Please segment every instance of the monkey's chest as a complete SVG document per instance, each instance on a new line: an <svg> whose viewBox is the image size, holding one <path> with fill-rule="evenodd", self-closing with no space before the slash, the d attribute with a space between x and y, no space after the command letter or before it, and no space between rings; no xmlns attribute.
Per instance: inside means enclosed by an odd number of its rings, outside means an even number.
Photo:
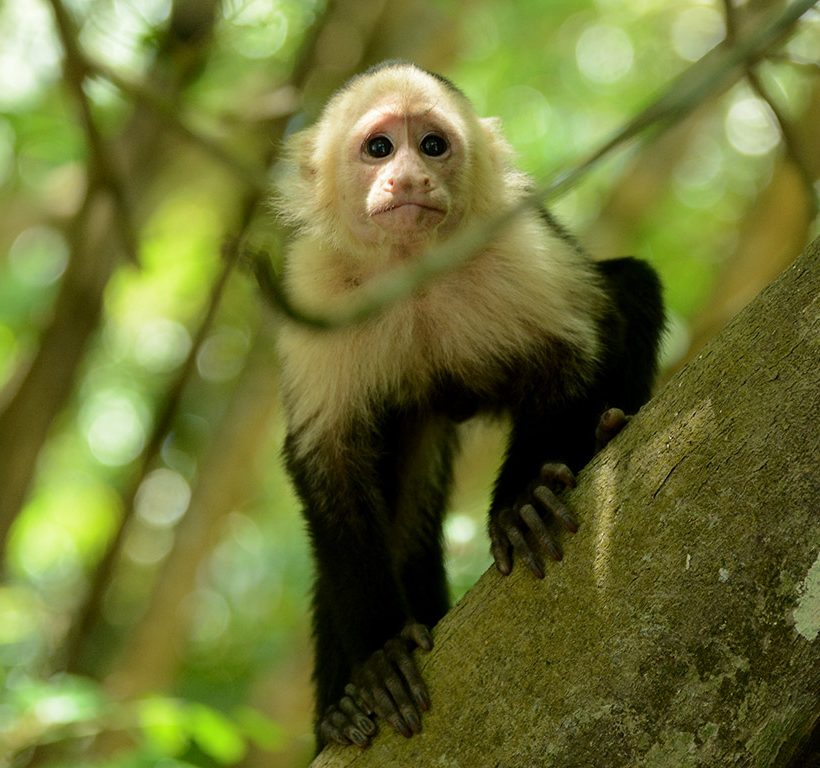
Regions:
<svg viewBox="0 0 820 768"><path fill-rule="evenodd" d="M503 384L532 352L533 348L546 345L546 336L530 322L514 315L489 312L480 303L460 304L454 300L442 301L435 297L422 296L373 323L358 329L328 357L336 362L350 352L355 365L347 371L337 366L335 375L349 387L352 400L366 399L425 402L458 420L463 420L474 414Z"/></svg>
<svg viewBox="0 0 820 768"><path fill-rule="evenodd" d="M509 387L522 378L521 365L531 366L533 359L550 360L539 352L553 346L556 312L540 281L488 279L472 280L462 272L439 281L432 289L390 308L385 314L353 327L324 333L288 325L280 339L284 381L292 424L321 433L323 428L350 420L350 416L390 404L426 403L456 420L464 420L480 409L493 408L493 402L510 402ZM551 372L541 365L540 378L545 384Z"/></svg>

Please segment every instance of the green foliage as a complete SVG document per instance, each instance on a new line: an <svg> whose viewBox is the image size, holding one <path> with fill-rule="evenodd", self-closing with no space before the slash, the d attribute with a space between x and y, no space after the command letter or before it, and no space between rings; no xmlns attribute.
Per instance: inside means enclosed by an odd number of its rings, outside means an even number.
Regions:
<svg viewBox="0 0 820 768"><path fill-rule="evenodd" d="M116 736L123 736L116 761L109 764L137 766L154 766L160 763L186 765L198 755L215 765L230 765L242 760L252 742L274 752L281 747L283 739L281 729L254 709L243 707L230 717L204 704L166 697L156 696L122 704L114 703L94 680L61 674L46 681L19 676L6 684L0 704L0 736L12 755L33 747L44 748L53 743ZM54 764L60 766L90 764L69 759Z"/></svg>

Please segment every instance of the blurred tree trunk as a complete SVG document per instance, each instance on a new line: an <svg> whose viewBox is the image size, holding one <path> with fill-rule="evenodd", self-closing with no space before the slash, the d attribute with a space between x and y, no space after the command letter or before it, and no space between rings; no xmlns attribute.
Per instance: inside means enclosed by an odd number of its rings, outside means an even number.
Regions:
<svg viewBox="0 0 820 768"><path fill-rule="evenodd" d="M198 473L199 481L193 493L189 507L176 533L175 545L160 573L148 608L133 631L129 633L127 643L106 685L118 698L132 698L159 690L169 690L185 651L185 640L189 635L190 614L182 607L194 590L199 569L222 533L222 523L229 512L238 509L255 489L256 458L271 439L271 425L277 402L277 365L271 326L266 323L257 335L239 384L214 434L210 449L202 461Z"/></svg>
<svg viewBox="0 0 820 768"><path fill-rule="evenodd" d="M38 351L0 415L0 540L1 552L10 528L24 501L34 475L38 456L54 420L64 407L72 392L75 378L90 339L99 325L104 291L122 255L119 214L109 189L100 179L89 173L86 197L69 229L70 259L59 290L50 323L41 334ZM211 34L219 2L215 0L175 0L165 40L146 79L169 99L175 99L198 73L209 51ZM158 147L165 128L163 121L143 105L138 105L127 124L111 144L122 178L127 180L127 199L137 202L134 212L137 224L147 217L146 192L164 161Z"/></svg>
<svg viewBox="0 0 820 768"><path fill-rule="evenodd" d="M766 285L797 257L809 236L812 218L810 201L800 173L788 156L782 153L776 164L770 180L749 210L742 224L737 244L724 266L709 302L696 320L688 360ZM820 179L820 143L816 139L817 127L820 123L820 84L815 84L810 102L799 122L795 124L795 131L806 166L805 171L813 179Z"/></svg>
<svg viewBox="0 0 820 768"><path fill-rule="evenodd" d="M329 748L316 760L314 768L384 766L629 766L806 765L794 756L818 717L820 681L820 613L820 523L816 514L820 490L818 415L820 408L820 239L652 401L585 471L569 500L581 519L581 531L564 541L565 561L550 567L543 583L519 567L506 579L491 569L435 630L436 650L420 659L434 701L421 735L406 741L386 727L370 750Z"/></svg>

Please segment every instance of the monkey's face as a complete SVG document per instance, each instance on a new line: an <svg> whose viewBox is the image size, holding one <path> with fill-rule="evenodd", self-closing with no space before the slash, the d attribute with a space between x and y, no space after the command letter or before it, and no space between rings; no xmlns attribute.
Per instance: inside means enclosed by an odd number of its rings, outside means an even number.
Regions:
<svg viewBox="0 0 820 768"><path fill-rule="evenodd" d="M348 144L341 181L354 233L363 240L409 245L428 241L437 233L449 231L456 226L460 217L458 207L454 204L465 149L458 126L438 111L435 106L392 100L368 110L356 123Z"/></svg>
<svg viewBox="0 0 820 768"><path fill-rule="evenodd" d="M316 125L290 137L277 205L286 218L317 241L360 262L379 264L415 256L464 227L493 215L526 193L528 179L514 169L509 148L495 120L479 118L463 94L445 82L411 65L395 64L354 79L329 101Z"/></svg>

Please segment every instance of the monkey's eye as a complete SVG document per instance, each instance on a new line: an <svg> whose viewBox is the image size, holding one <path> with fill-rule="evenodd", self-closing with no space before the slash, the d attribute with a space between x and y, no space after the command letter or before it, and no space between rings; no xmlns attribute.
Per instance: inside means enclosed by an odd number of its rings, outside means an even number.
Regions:
<svg viewBox="0 0 820 768"><path fill-rule="evenodd" d="M444 137L435 133L429 133L423 137L420 144L420 148L423 153L432 157L437 157L443 155L447 150L449 145Z"/></svg>
<svg viewBox="0 0 820 768"><path fill-rule="evenodd" d="M391 141L385 136L381 135L377 135L365 141L364 150L368 156L379 159L389 156L392 152L394 147Z"/></svg>

